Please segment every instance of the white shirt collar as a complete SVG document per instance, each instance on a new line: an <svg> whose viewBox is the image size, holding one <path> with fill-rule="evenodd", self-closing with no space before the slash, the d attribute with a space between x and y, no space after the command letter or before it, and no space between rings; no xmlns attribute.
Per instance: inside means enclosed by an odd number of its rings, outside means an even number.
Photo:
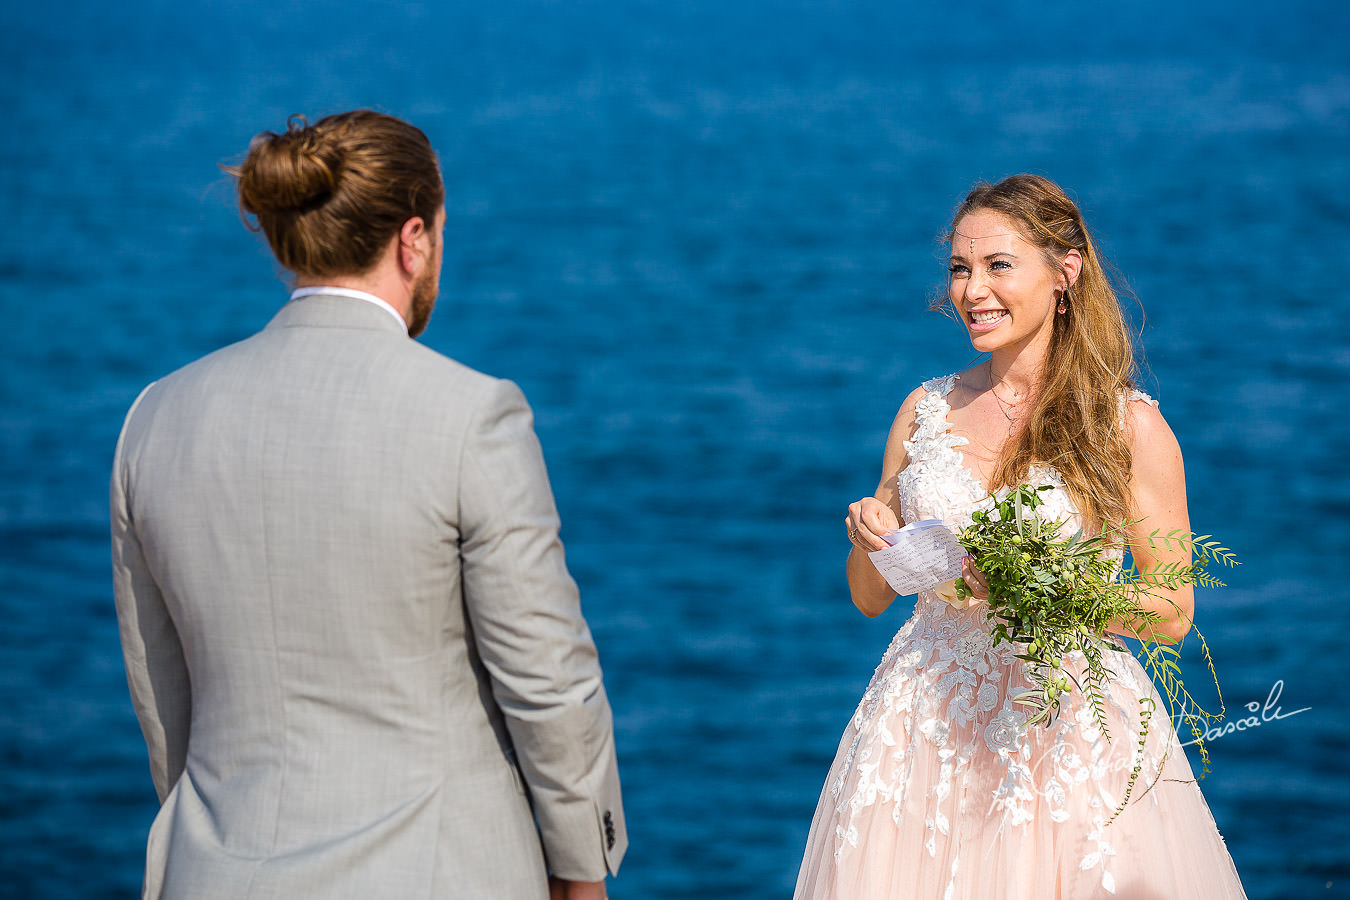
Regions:
<svg viewBox="0 0 1350 900"><path fill-rule="evenodd" d="M399 312L389 303L375 295L365 292L353 289L330 286L312 286L295 289L292 293L290 299L295 300L300 298L319 294L344 297L362 300L373 304L386 311L397 320L404 333L408 333L407 323Z"/></svg>

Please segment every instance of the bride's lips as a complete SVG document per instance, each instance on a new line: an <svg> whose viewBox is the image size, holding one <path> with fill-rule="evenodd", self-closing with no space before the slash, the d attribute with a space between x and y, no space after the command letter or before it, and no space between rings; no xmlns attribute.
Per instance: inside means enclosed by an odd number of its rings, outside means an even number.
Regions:
<svg viewBox="0 0 1350 900"><path fill-rule="evenodd" d="M995 309L988 310L972 310L967 314L969 329L974 332L986 332L995 328L1009 316L1007 310ZM978 314L982 318L987 318L986 313L990 314L997 313L996 317L983 322L975 320Z"/></svg>

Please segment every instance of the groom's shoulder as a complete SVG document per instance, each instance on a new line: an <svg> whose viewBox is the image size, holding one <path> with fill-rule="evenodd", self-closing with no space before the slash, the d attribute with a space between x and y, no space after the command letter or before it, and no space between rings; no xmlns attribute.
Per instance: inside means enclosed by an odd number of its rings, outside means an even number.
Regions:
<svg viewBox="0 0 1350 900"><path fill-rule="evenodd" d="M209 352L202 356L182 364L157 378L143 390L141 400L143 401L155 396L161 397L185 390L190 390L193 385L209 377L211 373L229 364L231 360L239 358L249 343L256 340L259 335L253 335Z"/></svg>
<svg viewBox="0 0 1350 900"><path fill-rule="evenodd" d="M440 384L452 383L489 390L502 379L477 370L418 341L404 337L381 333L344 346L340 358L329 357L326 362L335 366L353 365L375 370L416 372L418 377ZM313 364L324 365L315 355L285 344L285 333L276 329L265 329L248 337L219 348L181 366L158 380L157 385L171 387L235 370L263 376L262 370L275 366L283 368Z"/></svg>
<svg viewBox="0 0 1350 900"><path fill-rule="evenodd" d="M524 397L517 385L511 380L486 373L414 340L405 341L400 356L399 365L406 368L410 375L414 372L419 394L424 386L440 399L456 397L494 404L502 402L511 402L517 397L523 403Z"/></svg>
<svg viewBox="0 0 1350 900"><path fill-rule="evenodd" d="M216 350L165 375L146 388L128 413L148 422L164 409L194 416L242 404L264 402L266 397L287 393L287 384L353 383L352 372L358 372L361 389L381 398L381 405L392 414L414 410L418 418L437 418L437 413L454 418L489 409L529 409L529 402L514 381L485 373L408 337L384 335L346 345L340 356L301 352L280 342L272 328ZM332 369L331 378L315 370ZM345 368L348 377L335 375Z"/></svg>
<svg viewBox="0 0 1350 900"><path fill-rule="evenodd" d="M414 409L420 419L460 423L469 421L496 422L500 417L525 412L532 422L533 410L522 388L513 380L484 372L414 340L403 340L393 365L386 370L390 385L400 398L392 402L401 408Z"/></svg>

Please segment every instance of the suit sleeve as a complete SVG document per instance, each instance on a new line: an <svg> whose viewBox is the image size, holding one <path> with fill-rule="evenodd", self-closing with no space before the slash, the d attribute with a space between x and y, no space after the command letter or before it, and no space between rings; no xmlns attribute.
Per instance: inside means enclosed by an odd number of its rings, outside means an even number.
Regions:
<svg viewBox="0 0 1350 900"><path fill-rule="evenodd" d="M162 595L151 574L131 513L131 488L126 446L134 415L145 396L144 392L129 413L115 454L110 493L113 576L118 623L131 697L148 749L153 782L160 801L164 801L185 768L191 705L189 679L181 642Z"/></svg>
<svg viewBox="0 0 1350 900"><path fill-rule="evenodd" d="M567 880L596 881L616 871L627 844L610 712L594 643L581 613L577 589L566 568L558 534L559 522L528 403L515 384L502 380L476 416L462 452L460 478L460 528L465 602L481 658L491 677L493 693L504 714L530 795L551 874Z"/></svg>

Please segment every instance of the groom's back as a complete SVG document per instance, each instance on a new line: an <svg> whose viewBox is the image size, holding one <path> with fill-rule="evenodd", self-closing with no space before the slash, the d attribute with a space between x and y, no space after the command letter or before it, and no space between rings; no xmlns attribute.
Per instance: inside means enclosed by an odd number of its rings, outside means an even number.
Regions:
<svg viewBox="0 0 1350 900"><path fill-rule="evenodd" d="M443 252L444 190L435 154L421 130L380 112L357 110L259 135L236 171L241 204L300 287L264 331L187 367L147 389L126 418L110 485L114 588L128 682L161 805L148 841L145 889L147 897L238 898L441 897L543 900L554 888L596 897L627 848L610 713L598 659L559 540L559 523L529 407L515 385L475 373L415 343L434 306Z"/></svg>
<svg viewBox="0 0 1350 900"><path fill-rule="evenodd" d="M427 890L441 866L459 875L501 846L475 847L489 837L527 847L538 843L500 715L487 687L463 610L458 542L459 463L467 425L503 388L502 384L444 358L384 327L382 311L359 301L319 296L291 302L261 334L200 361L151 387L128 419L122 447L132 518L192 671L190 745L170 817L160 816L174 849L164 889L201 896L204 879L224 896L245 896L249 888L278 896L402 896ZM360 866L343 857L379 857L377 866Z"/></svg>

